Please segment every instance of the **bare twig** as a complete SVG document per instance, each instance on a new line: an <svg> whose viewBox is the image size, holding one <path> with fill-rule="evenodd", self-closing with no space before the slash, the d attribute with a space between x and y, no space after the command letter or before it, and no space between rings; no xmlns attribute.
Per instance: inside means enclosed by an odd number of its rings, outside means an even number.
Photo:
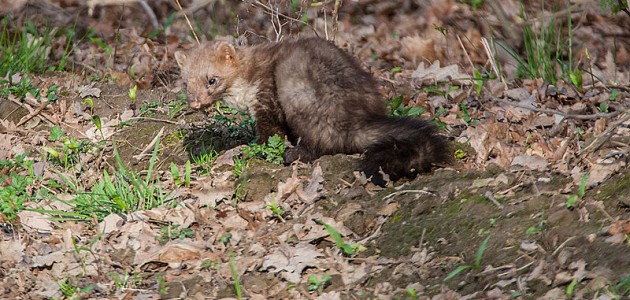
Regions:
<svg viewBox="0 0 630 300"><path fill-rule="evenodd" d="M53 117L41 111L43 107L36 109L31 108L30 106L22 103L16 98L14 97L9 97L9 100L13 102L23 108L27 110L31 116L30 115L29 119L38 114L42 116L44 121L45 121L51 125L55 125L55 122L53 122ZM24 124L20 122L19 122L18 124ZM20 125L16 125L17 128Z"/></svg>
<svg viewBox="0 0 630 300"><path fill-rule="evenodd" d="M272 8L270 12L266 12L270 15L271 21L272 26L276 35L276 42L277 42L281 41L283 36L282 31L282 30L284 26L288 22L282 23L280 20L279 16L280 16L279 10L276 6L275 10ZM272 7L271 3L269 3L268 7Z"/></svg>
<svg viewBox="0 0 630 300"><path fill-rule="evenodd" d="M502 204L497 201L493 195L494 194L490 191L486 191L486 194L485 194L488 200L490 201L496 206L500 209L502 209L504 208Z"/></svg>
<svg viewBox="0 0 630 300"><path fill-rule="evenodd" d="M484 37L481 38L482 44L483 46L487 56L488 56L489 62L493 70L497 76L500 80L500 82L504 84L504 89L507 89L507 85L503 76L499 70L498 63L497 65L496 58L495 54L497 50L493 48L495 47L490 47L490 42L489 44L488 40Z"/></svg>
<svg viewBox="0 0 630 300"><path fill-rule="evenodd" d="M143 120L157 122L161 122L169 124L178 125L182 125L179 123L174 121L163 119L147 117L133 117L132 120Z"/></svg>
<svg viewBox="0 0 630 300"><path fill-rule="evenodd" d="M198 45L200 44L200 41L189 19L186 14L187 13L184 13L181 5L179 1L180 0L175 0L178 7L180 11L183 15L194 37Z"/></svg>
<svg viewBox="0 0 630 300"><path fill-rule="evenodd" d="M145 0L140 0L138 1L145 11L151 21L152 26L156 29L158 29L161 27L155 14L151 8L147 3Z"/></svg>
<svg viewBox="0 0 630 300"><path fill-rule="evenodd" d="M265 4L258 0L254 1L252 1L254 2L249 4L253 6L258 6L262 8L263 8L265 13L270 14L277 13L277 15L287 19L291 21L296 22L302 24L306 26L313 31L316 36L319 37L319 35L315 29L309 24L305 21L294 18L274 10L270 5Z"/></svg>
<svg viewBox="0 0 630 300"><path fill-rule="evenodd" d="M432 193L424 190L404 190L396 192L395 192L384 197L383 200L384 201L389 200L389 198L392 198L399 195L409 193L415 193L429 195L434 196L436 195Z"/></svg>
<svg viewBox="0 0 630 300"><path fill-rule="evenodd" d="M26 116L25 116L16 124L16 128L17 127L21 126L30 120L37 115L41 113L41 112L47 105L46 103L42 103L39 107L31 112Z"/></svg>
<svg viewBox="0 0 630 300"><path fill-rule="evenodd" d="M619 126L630 119L630 114L626 112L623 117L612 123L607 127L605 131L596 138L586 147L579 152L577 156L584 157L589 153L596 151L609 140L612 135L612 132Z"/></svg>
<svg viewBox="0 0 630 300"><path fill-rule="evenodd" d="M508 101L503 99L496 98L492 100L500 103L507 104L512 106L529 110L536 112L552 115L560 115L566 119L589 120L605 118L612 118L621 114L620 110L608 113L598 113L585 115L575 114L571 114L559 111L547 109L542 109L529 106L518 103Z"/></svg>
<svg viewBox="0 0 630 300"><path fill-rule="evenodd" d="M617 0L618 4L620 9L625 12L629 17L630 15L630 10L628 10L627 3L627 1L625 4L623 0Z"/></svg>
<svg viewBox="0 0 630 300"><path fill-rule="evenodd" d="M134 159L139 160L146 156L150 156L151 154L152 149L155 145L160 137L162 136L164 131L164 127L163 126L159 132L158 132L154 138L144 149L140 154L136 155L133 156Z"/></svg>
<svg viewBox="0 0 630 300"><path fill-rule="evenodd" d="M459 35L456 35L456 36L461 47L471 67L471 70L473 70L473 74L475 69L475 68L473 63L469 55L467 50L463 44L463 43ZM474 74L470 78L474 78L475 77Z"/></svg>
<svg viewBox="0 0 630 300"><path fill-rule="evenodd" d="M335 0L334 9L333 7L332 15L333 21L332 19L333 25L332 23L333 29L332 27L333 32L333 36L332 40L334 41L336 37L336 34L338 30L338 16L339 10L342 4L342 1L340 0Z"/></svg>

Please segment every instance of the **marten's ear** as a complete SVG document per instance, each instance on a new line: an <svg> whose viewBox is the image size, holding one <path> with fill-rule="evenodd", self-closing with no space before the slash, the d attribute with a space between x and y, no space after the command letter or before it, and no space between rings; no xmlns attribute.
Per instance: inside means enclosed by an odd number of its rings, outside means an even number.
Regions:
<svg viewBox="0 0 630 300"><path fill-rule="evenodd" d="M174 54L174 56L179 67L182 68L184 63L187 58L186 53L183 51L176 51Z"/></svg>
<svg viewBox="0 0 630 300"><path fill-rule="evenodd" d="M233 45L229 43L225 42L221 42L217 47L217 55L220 62L232 64L236 63L236 51Z"/></svg>

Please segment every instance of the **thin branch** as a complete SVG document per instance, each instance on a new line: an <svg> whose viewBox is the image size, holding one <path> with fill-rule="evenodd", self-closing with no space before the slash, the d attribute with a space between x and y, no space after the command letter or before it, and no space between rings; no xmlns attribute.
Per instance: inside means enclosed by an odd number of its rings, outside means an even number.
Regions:
<svg viewBox="0 0 630 300"><path fill-rule="evenodd" d="M149 6L145 0L140 0L139 2L149 17L150 20L152 25L155 29L157 29L161 28L161 27L155 14L151 7Z"/></svg>
<svg viewBox="0 0 630 300"><path fill-rule="evenodd" d="M436 195L432 193L424 190L404 190L396 192L395 192L386 196L382 199L385 203L389 199L402 194L413 193L423 194L428 195L434 196Z"/></svg>
<svg viewBox="0 0 630 300"><path fill-rule="evenodd" d="M621 10L625 12L629 17L630 15L630 11L626 5L623 0L617 0L619 6Z"/></svg>
<svg viewBox="0 0 630 300"><path fill-rule="evenodd" d="M332 23L333 29L333 36L332 40L334 41L336 37L336 34L338 30L338 20L339 10L342 4L342 0L336 0L334 6L332 13L333 21L333 25Z"/></svg>
<svg viewBox="0 0 630 300"><path fill-rule="evenodd" d="M179 1L180 0L176 0L176 3L181 13L183 14L186 21L196 41L198 45L200 45L200 41L189 19L186 14L186 13L183 12L183 9Z"/></svg>
<svg viewBox="0 0 630 300"><path fill-rule="evenodd" d="M579 152L577 156L584 157L588 154L596 151L608 141L611 137L614 130L622 124L629 120L630 120L630 114L625 113L624 117L612 123L608 126L604 132L596 138L586 147Z"/></svg>
<svg viewBox="0 0 630 300"><path fill-rule="evenodd" d="M257 0L252 3L250 1L250 5L254 6L258 6L264 9L264 12L268 14L272 14L277 13L278 16L281 16L291 21L297 22L306 26L313 31L316 36L319 37L319 35L315 29L309 24L305 21L294 18L279 12L274 11L274 10L269 4L269 6L265 4L258 0Z"/></svg>
<svg viewBox="0 0 630 300"><path fill-rule="evenodd" d="M546 109L542 109L529 106L518 103L508 101L503 99L496 98L492 100L500 103L507 104L512 106L529 110L550 115L560 115L566 119L589 120L604 118L612 118L621 114L620 110L608 113L599 113L584 115L575 114L571 114L555 110Z"/></svg>

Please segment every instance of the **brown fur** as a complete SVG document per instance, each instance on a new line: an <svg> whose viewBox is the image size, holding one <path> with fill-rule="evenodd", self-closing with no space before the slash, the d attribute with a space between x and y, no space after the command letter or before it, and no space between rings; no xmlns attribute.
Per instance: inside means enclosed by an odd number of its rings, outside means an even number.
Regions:
<svg viewBox="0 0 630 300"><path fill-rule="evenodd" d="M322 155L340 153L366 153L362 169L382 185L382 180L378 172L380 168L394 178L412 175L446 159L444 138L435 134L435 128L422 120L386 116L386 107L378 88L378 82L368 73L361 68L354 58L328 41L316 38L303 39L236 48L226 42L208 43L190 51L174 53L188 87L190 107L197 109L207 107L222 98L228 105L251 114L257 120L257 133L263 141L275 134L286 135L296 147L284 157L290 160L298 157L308 162Z"/></svg>

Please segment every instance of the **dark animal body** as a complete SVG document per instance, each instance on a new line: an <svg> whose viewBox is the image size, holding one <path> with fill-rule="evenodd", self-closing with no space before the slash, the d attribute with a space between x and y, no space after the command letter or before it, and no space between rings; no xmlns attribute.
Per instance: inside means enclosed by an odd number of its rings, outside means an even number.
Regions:
<svg viewBox="0 0 630 300"><path fill-rule="evenodd" d="M378 184L384 184L379 169L386 173L393 179L412 176L419 172L430 170L432 165L444 162L448 157L445 138L436 133L436 128L423 120L388 116L386 112L386 105L378 89L379 84L369 73L362 69L354 57L327 41L316 37L236 48L228 42L211 42L190 50L174 53L187 86L190 106L195 109L206 108L221 98L229 106L251 114L256 119L257 133L262 141L275 134L286 136L295 147L285 153L285 159L290 160L298 158L304 161L310 161L323 155L341 153L349 154L364 153L360 168Z"/></svg>

